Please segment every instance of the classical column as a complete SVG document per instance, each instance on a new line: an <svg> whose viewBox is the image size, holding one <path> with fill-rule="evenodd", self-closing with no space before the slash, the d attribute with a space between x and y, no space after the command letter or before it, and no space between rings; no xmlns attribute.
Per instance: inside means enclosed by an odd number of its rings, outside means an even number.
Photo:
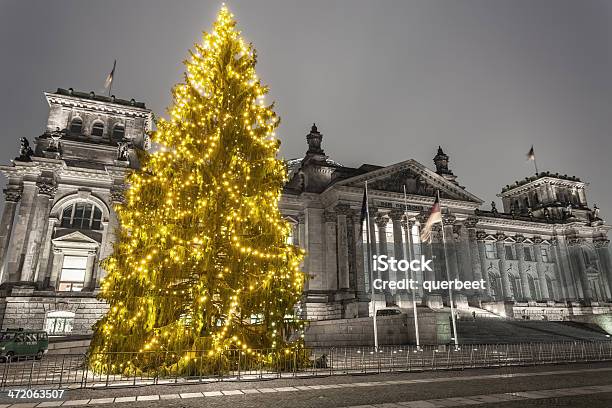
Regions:
<svg viewBox="0 0 612 408"><path fill-rule="evenodd" d="M306 251L307 249L305 246L306 241L305 240L306 231L305 226L305 214L302 212L300 212L297 217L298 219L298 225L299 243L300 247ZM307 262L309 256L305 256L302 262L301 266L301 270L308 271ZM310 280L305 278L304 286L304 290L307 291L309 286L308 281Z"/></svg>
<svg viewBox="0 0 612 408"><path fill-rule="evenodd" d="M386 230L386 226L389 220L385 215L379 214L375 219L376 224L378 228L378 256L388 255L387 251ZM386 303L392 302L391 291L386 287L383 291L385 295L385 299ZM389 277L390 273L388 269L380 273L380 278L384 281L389 281Z"/></svg>
<svg viewBox="0 0 612 408"><path fill-rule="evenodd" d="M338 289L350 289L349 262L348 233L347 216L350 210L349 205L341 204L335 207L337 215L337 229L338 271Z"/></svg>
<svg viewBox="0 0 612 408"><path fill-rule="evenodd" d="M53 287L57 289L62 266L63 264L63 259L64 255L62 250L58 248L53 248L51 273L50 284Z"/></svg>
<svg viewBox="0 0 612 408"><path fill-rule="evenodd" d="M96 277L95 270L96 258L98 253L98 249L92 249L88 251L88 253L84 282L84 290L93 291L97 287L98 283Z"/></svg>
<svg viewBox="0 0 612 408"><path fill-rule="evenodd" d="M413 259L415 253L414 244L412 240L412 229L414 225L414 221L408 220L403 216L400 223L404 236L405 248L404 253L405 259L409 260L409 261Z"/></svg>
<svg viewBox="0 0 612 408"><path fill-rule="evenodd" d="M421 250L426 259L431 259L435 262L432 262L434 265L433 271L423 271L423 281L427 280L430 281L436 281L436 275L437 261L433 256L434 254L432 242L422 242L420 242ZM419 236L421 233L421 229L425 224L429 215L428 213L422 212L416 217L419 224ZM433 231L432 232L432 241L434 236Z"/></svg>
<svg viewBox="0 0 612 408"><path fill-rule="evenodd" d="M603 283L608 287L608 292L612 292L612 263L611 263L609 247L610 240L604 237L594 241L594 243L598 257L600 262L602 279Z"/></svg>
<svg viewBox="0 0 612 408"><path fill-rule="evenodd" d="M515 245L518 263L518 269L523 295L523 300L528 301L532 300L532 297L529 286L528 278L525 267L524 250L524 242L525 238L521 235L517 235L515 238L516 243Z"/></svg>
<svg viewBox="0 0 612 408"><path fill-rule="evenodd" d="M549 256L550 260L554 265L554 271L556 279L556 287L559 298L554 300L565 300L569 299L567 291L567 286L565 282L565 278L561 269L561 265L558 259L558 249L559 243L557 238L552 238Z"/></svg>
<svg viewBox="0 0 612 408"><path fill-rule="evenodd" d="M570 301L575 300L579 298L578 289L578 285L576 281L578 273L573 272L573 266L570 257L567 241L564 235L558 235L556 241L555 250L556 248L555 254L556 262L560 276L563 277L564 290L566 295L566 299Z"/></svg>
<svg viewBox="0 0 612 408"><path fill-rule="evenodd" d="M370 256L372 257L378 254L378 249L376 243L377 240L375 232L376 230L375 226L376 224L376 218L378 210L376 207L369 207L369 214L368 227L370 238L369 236L370 242ZM377 272L373 272L373 279L376 279L378 276ZM372 258L370 258L369 262L372 262Z"/></svg>
<svg viewBox="0 0 612 408"><path fill-rule="evenodd" d="M497 253L499 260L499 265L500 275L502 279L502 287L503 299L510 301L514 300L514 296L512 291L508 273L506 265L506 261L505 248L504 241L506 237L503 233L498 233L496 236L497 239L496 244L497 249Z"/></svg>
<svg viewBox="0 0 612 408"><path fill-rule="evenodd" d="M550 295L548 291L548 286L546 280L545 270L545 266L543 261L541 252L542 244L542 238L538 237L534 237L534 248L536 263L536 268L540 287L540 291L543 299L541 300L550 300Z"/></svg>
<svg viewBox="0 0 612 408"><path fill-rule="evenodd" d="M378 249L377 254L380 256L384 255L388 255L387 251L386 230L386 226L389 220L385 215L379 214L375 219L376 225L378 228L378 234L377 238L378 242ZM385 280L389 280L389 270L381 273L381 279Z"/></svg>
<svg viewBox="0 0 612 408"><path fill-rule="evenodd" d="M445 241L442 246L443 255L448 257L448 262L444 262L444 267L449 269L447 275L443 277L445 281L447 277L451 280L460 278L458 271L458 264L457 249L455 235L455 227L456 217L451 214L444 216L443 224L445 229L444 234Z"/></svg>
<svg viewBox="0 0 612 408"><path fill-rule="evenodd" d="M363 231L364 227L362 225L360 215L361 217L360 211L352 210L350 218L352 222L354 231L354 242L355 254L354 252L355 259L354 263L355 267L355 288L358 293L366 293L365 278L364 254L363 235Z"/></svg>
<svg viewBox="0 0 612 408"><path fill-rule="evenodd" d="M455 250L457 258L457 270L459 279L465 281L473 281L473 277L470 258L468 232L463 222L455 224L453 229L455 240ZM463 290L463 292L470 293L474 291L470 289L471 290Z"/></svg>
<svg viewBox="0 0 612 408"><path fill-rule="evenodd" d="M45 237L48 225L50 206L57 188L55 181L50 178L44 178L37 182L38 191L34 208L34 214L30 224L26 247L26 251L21 272L21 282L35 282L35 276L37 264L43 237Z"/></svg>
<svg viewBox="0 0 612 408"><path fill-rule="evenodd" d="M49 218L45 236L39 261L36 274L39 287L45 289L50 286L50 273L49 262L52 255L52 239L55 227L59 222L59 220L55 218Z"/></svg>
<svg viewBox="0 0 612 408"><path fill-rule="evenodd" d="M401 226L403 231L405 243L405 259L411 261L416 258L416 245L420 245L420 243L413 243L412 230L415 224L415 222L411 220L407 220L404 216L401 221ZM411 278L419 282L419 289L415 291L418 297L422 295L422 283L424 280L422 273L417 272L407 271L406 273L408 278ZM421 253L420 249L418 252Z"/></svg>
<svg viewBox="0 0 612 408"><path fill-rule="evenodd" d="M468 247L472 272L472 276L473 280L478 281L483 279L483 272L482 274L480 255L478 248L477 235L475 228L478 222L478 219L474 217L469 217L464 223L465 228L467 231L467 235Z"/></svg>
<svg viewBox="0 0 612 408"><path fill-rule="evenodd" d="M568 240L568 244L572 258L576 266L580 280L580 285L582 288L582 299L584 300L585 304L589 305L593 298L592 290L589 281L587 273L587 266L584 259L581 247L585 240L581 238L572 238Z"/></svg>
<svg viewBox="0 0 612 408"><path fill-rule="evenodd" d="M24 259L24 247L29 229L30 221L33 216L33 208L37 191L36 184L30 181L23 181L23 191L18 211L16 217L11 237L9 241L6 253L7 262L4 275L6 276L5 281L12 282L18 282L21 277L21 269Z"/></svg>
<svg viewBox="0 0 612 408"><path fill-rule="evenodd" d="M402 226L401 224L404 213L403 211L398 209L393 209L389 215L392 221L393 235L394 255L395 259L399 260L406 259L408 255L404 255L404 247L402 235ZM396 273L396 280L398 281L405 278L407 276L403 276L403 272L398 270Z"/></svg>
<svg viewBox="0 0 612 408"><path fill-rule="evenodd" d="M4 208L0 222L0 284L7 280L8 276L4 273L5 269L6 261L5 257L11 236L17 205L21 197L21 186L9 185L8 188L3 190L5 195L5 201Z"/></svg>
<svg viewBox="0 0 612 408"><path fill-rule="evenodd" d="M335 212L326 210L323 214L325 245L325 268L326 272L329 277L326 289L331 290L338 290L338 272L337 259L338 255L337 238L337 216Z"/></svg>
<svg viewBox="0 0 612 408"><path fill-rule="evenodd" d="M481 273L482 279L484 279L487 285L487 297L491 297L492 291L492 284L489 279L489 275L487 271L487 263L485 243L485 239L487 235L484 231L477 231L476 233L477 243Z"/></svg>

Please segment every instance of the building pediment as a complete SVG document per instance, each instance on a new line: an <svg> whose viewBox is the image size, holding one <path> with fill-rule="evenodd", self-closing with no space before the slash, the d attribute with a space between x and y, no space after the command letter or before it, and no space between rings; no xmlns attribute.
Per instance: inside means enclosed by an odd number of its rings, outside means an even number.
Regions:
<svg viewBox="0 0 612 408"><path fill-rule="evenodd" d="M52 241L54 246L58 248L74 247L85 248L95 248L99 246L100 242L93 238L87 235L80 231L59 231L56 237Z"/></svg>
<svg viewBox="0 0 612 408"><path fill-rule="evenodd" d="M363 187L367 180L369 189L388 192L403 193L405 185L407 195L413 195L434 197L438 190L442 198L460 201L466 201L481 204L483 201L463 188L457 185L412 159L400 163L371 171L367 173L349 178L334 184L352 187Z"/></svg>

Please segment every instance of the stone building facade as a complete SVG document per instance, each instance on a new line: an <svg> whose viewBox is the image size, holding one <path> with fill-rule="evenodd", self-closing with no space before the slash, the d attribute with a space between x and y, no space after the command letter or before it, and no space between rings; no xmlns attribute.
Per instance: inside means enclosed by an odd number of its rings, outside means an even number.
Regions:
<svg viewBox="0 0 612 408"><path fill-rule="evenodd" d="M304 158L290 161L291 179L286 187L281 206L295 223L295 241L305 248L308 254L304 268L310 275L304 298L305 315L311 319L366 317L371 312L368 255L385 255L399 259L416 259L422 254L433 261L435 271L411 276L420 282L438 280L485 281L486 290L463 290L454 294L458 309L479 308L510 318L551 319L570 319L575 315L608 313L612 310L612 269L607 235L610 228L599 216L598 208L587 204L585 184L579 178L545 172L504 187L499 195L504 209L498 210L493 201L490 210L481 210L483 201L463 188L449 167L449 158L440 147L434 158L434 171L411 159L385 167L364 164L357 168L345 167L329 159L321 148L322 136L315 125L307 137L308 150ZM438 191L440 195L444 222L434 230L431 243L420 243L420 227L424 223ZM412 307L411 292L388 290L373 295L378 308L389 306ZM424 292L421 287L416 294L418 302L435 309L448 305L448 291ZM363 196L366 180L369 192L371 247L368 252L366 230L360 225ZM372 272L373 279L393 280L412 277L392 272Z"/></svg>
<svg viewBox="0 0 612 408"><path fill-rule="evenodd" d="M26 139L22 139L20 152L11 165L0 166L0 171L8 178L5 192L5 203L0 224L0 321L3 328L12 327L43 328L52 333L89 333L92 325L106 309L106 305L95 298L103 273L98 262L111 252L115 229L118 224L112 204L123 200L124 178L127 171L138 166L137 150L145 147L153 116L143 103L77 92L73 90L58 89L56 93L44 93L50 109L44 133L35 140L35 149L31 148Z"/></svg>
<svg viewBox="0 0 612 408"><path fill-rule="evenodd" d="M504 187L500 195L504 209L481 210L483 201L462 187L449 167L449 157L439 148L435 157L433 170L411 159L385 167L365 164L357 168L345 167L326 156L322 148L322 135L314 125L307 137L308 150L303 158L288 161L290 176L279 205L286 219L294 225L291 241L307 251L302 269L309 275L301 306L302 315L310 320L368 317L372 297L378 308L392 305L412 307L411 292L388 289L372 296L368 255L386 255L398 258L416 258L422 254L433 260L433 272L415 275L416 280L485 280L487 290L466 290L455 293L457 308L475 307L510 318L565 319L580 315L611 312L612 268L607 235L609 228L599 216L598 208L587 204L584 181L565 175L542 173ZM11 165L0 166L8 180L0 227L0 327L43 328L54 334L87 334L107 306L95 298L104 273L98 262L111 252L117 223L112 204L123 201L125 172L138 167L138 151L147 148L152 114L143 103L61 89L45 95L51 109L45 130L31 149L23 138L20 154ZM434 230L432 244L421 244L418 230L426 218L437 191L440 195L444 216L445 247L441 229ZM448 305L448 293L416 291L417 302L437 310ZM362 200L366 180L369 192L371 242L368 252L366 230L361 224ZM403 279L402 271L372 274L374 279Z"/></svg>

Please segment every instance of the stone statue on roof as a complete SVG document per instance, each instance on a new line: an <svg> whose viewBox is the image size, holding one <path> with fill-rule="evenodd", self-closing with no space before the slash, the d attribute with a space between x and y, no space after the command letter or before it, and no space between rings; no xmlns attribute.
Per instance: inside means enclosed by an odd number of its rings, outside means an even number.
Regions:
<svg viewBox="0 0 612 408"><path fill-rule="evenodd" d="M15 160L22 161L31 161L31 156L33 155L33 151L30 146L29 142L26 137L21 137L20 142L20 156L16 158L15 159Z"/></svg>

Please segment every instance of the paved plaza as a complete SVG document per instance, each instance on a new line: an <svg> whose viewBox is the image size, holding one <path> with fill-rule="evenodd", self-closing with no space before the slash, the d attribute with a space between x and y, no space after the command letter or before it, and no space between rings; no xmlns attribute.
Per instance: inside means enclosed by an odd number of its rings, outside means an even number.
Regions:
<svg viewBox="0 0 612 408"><path fill-rule="evenodd" d="M0 397L0 408L79 407L95 405L149 407L251 407L288 407L295 408L322 407L374 407L381 408L400 407L427 408L474 405L482 407L522 407L535 406L612 407L612 363L594 363L551 366L523 367L418 373L393 373L374 375L337 376L240 382L222 382L95 389L67 390L62 400L15 400L7 398L7 392L3 391Z"/></svg>

